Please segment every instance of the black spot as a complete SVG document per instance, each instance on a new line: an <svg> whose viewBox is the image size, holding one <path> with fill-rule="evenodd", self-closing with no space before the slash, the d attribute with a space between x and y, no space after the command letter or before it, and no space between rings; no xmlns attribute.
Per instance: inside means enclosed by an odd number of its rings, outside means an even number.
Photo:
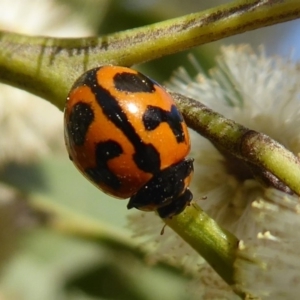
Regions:
<svg viewBox="0 0 300 300"><path fill-rule="evenodd" d="M133 155L133 158L136 164L139 168L140 169L146 172L152 173L156 173L159 172L160 168L160 156L158 152L155 147L151 144L142 144L138 147L138 151Z"/></svg>
<svg viewBox="0 0 300 300"><path fill-rule="evenodd" d="M117 99L110 94L110 92L98 84L97 80L96 75L98 69L93 69L95 70L91 70L86 78L85 84L89 86L95 96L95 97L105 116L117 127L118 127L132 144L135 150L135 153L133 158L139 168L142 170L153 174L158 172L160 169L160 156L158 152L152 144L148 144L144 143L140 137L136 132L135 129L129 121L125 113L120 106Z"/></svg>
<svg viewBox="0 0 300 300"><path fill-rule="evenodd" d="M86 174L90 177L90 179L96 183L102 183L114 189L120 188L121 184L119 180L115 174L109 169L107 164L109 160L119 156L123 151L120 145L116 141L109 140L109 141L98 143L96 147L96 168L89 168L85 169Z"/></svg>
<svg viewBox="0 0 300 300"><path fill-rule="evenodd" d="M143 116L143 123L146 130L151 131L156 129L162 122L166 122L169 126L173 133L178 143L184 142L185 138L184 132L182 126L183 118L179 111L178 110L175 105L172 105L170 113L169 111L162 110L161 108L149 105Z"/></svg>
<svg viewBox="0 0 300 300"><path fill-rule="evenodd" d="M154 85L155 83L149 78L140 73L135 74L123 72L115 75L113 79L115 87L117 90L131 93L146 92L144 93L153 93L155 90Z"/></svg>
<svg viewBox="0 0 300 300"><path fill-rule="evenodd" d="M102 67L98 67L98 68L93 69L86 72L79 77L75 82L72 87L72 90L76 89L75 88L87 85L86 83L90 81L90 77L95 75L95 72L99 71Z"/></svg>
<svg viewBox="0 0 300 300"><path fill-rule="evenodd" d="M187 189L183 190L185 186L184 181L193 171L193 159L186 159L163 170L142 187L136 194L131 197L127 207L129 209L134 207L142 210L150 204L159 209L164 207L166 208L158 211L161 217L169 217L182 211L185 206L192 200L192 193Z"/></svg>
<svg viewBox="0 0 300 300"><path fill-rule="evenodd" d="M87 131L94 119L94 113L90 105L82 102L78 102L80 103L75 104L70 113L68 125L68 130L69 138L73 141L75 145L79 146L84 144Z"/></svg>

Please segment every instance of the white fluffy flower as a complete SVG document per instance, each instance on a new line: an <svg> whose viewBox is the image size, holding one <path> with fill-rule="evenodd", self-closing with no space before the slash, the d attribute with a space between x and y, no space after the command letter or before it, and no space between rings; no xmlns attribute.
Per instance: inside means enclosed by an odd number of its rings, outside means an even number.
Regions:
<svg viewBox="0 0 300 300"><path fill-rule="evenodd" d="M69 37L74 36L90 35L92 30L85 26L78 16L73 13L68 6L61 4L54 0L14 0L12 5L12 0L0 0L0 26L1 30L15 31L21 33L33 35L65 36Z"/></svg>
<svg viewBox="0 0 300 300"><path fill-rule="evenodd" d="M171 80L170 88L185 95L198 100L212 109L237 122L249 128L267 134L297 155L300 151L300 133L298 129L300 125L300 71L297 65L288 60L279 58L267 58L262 48L258 56L247 44L237 47L231 46L222 48L222 55L217 59L218 67L212 70L209 78L201 74L192 80L184 69L180 69ZM195 199L201 207L222 225L241 238L255 236L257 231L253 224L249 224L248 220L249 206L264 193L264 188L254 179L249 171L241 163L232 161L222 155L210 142L196 134L192 134L192 151L191 156L195 158L195 174L192 185ZM201 196L207 196L205 201L199 200Z"/></svg>
<svg viewBox="0 0 300 300"><path fill-rule="evenodd" d="M0 126L1 130L0 151L0 167L12 161L17 162L28 162L48 153L52 150L60 151L64 148L63 135L62 114L57 108L45 101L35 96L4 84L0 84ZM73 36L79 36L91 34L91 30L85 27L78 17L71 13L67 6L59 5L55 0L14 0L13 5L11 0L0 0L0 26L2 30L14 31L34 35Z"/></svg>
<svg viewBox="0 0 300 300"><path fill-rule="evenodd" d="M237 272L236 276L242 288L249 293L265 299L297 299L300 291L299 285L300 279L300 256L299 252L300 244L300 203L298 197L294 197L273 189L265 191L264 197L255 200L252 204L252 213L250 221L257 224L261 230L255 239L250 239L240 242L238 257L235 265Z"/></svg>
<svg viewBox="0 0 300 300"><path fill-rule="evenodd" d="M267 189L259 184L244 166L220 153L208 140L192 132L192 146L191 157L195 158L195 173L191 188L196 202L213 218L243 241L240 245L239 258L237 262L237 280L243 289L254 295L258 292L258 296L275 295L281 292L286 296L292 281L298 282L298 255L295 251L299 246L296 238L292 235L293 229L300 233L299 210L299 199L274 190ZM200 74L195 78L191 78L183 68L179 69L168 84L170 89L200 101L212 109L245 126L268 135L296 154L300 153L300 67L287 59L277 57L267 58L262 47L257 55L248 45L235 46L223 47L221 56L217 60L217 66L207 76ZM214 294L217 299L221 294L227 299L233 299L234 295L218 293L227 289L220 282L218 276L212 277L209 267L201 264L201 260L192 248L184 244L170 229L166 229L165 235L159 238L159 228L152 224L162 224L154 214L136 212L129 222L139 236L147 235L149 243L159 240L158 246L152 248L149 257L155 260L164 259L167 248L168 254L178 264L184 264L186 269L191 270L200 269L201 281L207 287L199 293L203 297L209 297ZM258 255L258 264L248 262L247 258ZM297 284L294 288L289 295L297 295ZM292 209L285 204L291 200L294 205ZM267 272L261 272L260 266L267 266ZM189 260L192 264L185 264L185 260ZM287 277L280 283L281 276ZM285 227L289 227L289 232L285 232ZM268 280L272 282L271 286L267 284ZM282 207L281 201L286 201ZM279 259L280 254L285 257Z"/></svg>

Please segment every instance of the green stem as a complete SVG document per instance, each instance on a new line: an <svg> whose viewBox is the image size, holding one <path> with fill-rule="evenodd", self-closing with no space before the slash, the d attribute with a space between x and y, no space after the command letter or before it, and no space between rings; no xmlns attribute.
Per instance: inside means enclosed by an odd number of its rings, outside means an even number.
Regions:
<svg viewBox="0 0 300 300"><path fill-rule="evenodd" d="M183 213L175 216L171 219L163 219L166 224L170 227L201 255L229 285L231 285L237 294L243 295L243 291L235 289L234 272L234 263L236 259L236 253L239 241L234 235L223 229L200 208L194 203L187 207ZM121 232L98 220L92 220L77 214L61 206L46 198L33 193L30 197L30 205L35 211L42 212L44 216L48 216L45 223L46 226L60 233L107 245L135 253L138 256L144 258L146 253L141 250L134 242L131 238L127 237Z"/></svg>
<svg viewBox="0 0 300 300"><path fill-rule="evenodd" d="M294 19L300 17L300 0L250 0L246 1L237 1L202 12L155 24L98 38L61 39L57 38L31 37L13 33L0 32L0 80L11 85L18 87L49 100L59 108L63 109L66 96L75 79L84 71L101 64L131 65L143 62L246 31ZM266 168L300 195L300 163L291 153L265 136L245 128L210 111L206 108L199 108L199 104L190 99L186 102L176 94L174 95L190 126L216 143L238 156L255 164ZM230 284L234 284L233 267L238 240L228 232L223 230L201 210L192 204L185 212L165 222L172 228L207 260L218 273ZM55 227L79 235L87 235L96 236L101 234L101 229L91 224L72 227L77 223L64 223L61 218L59 223L51 223Z"/></svg>
<svg viewBox="0 0 300 300"><path fill-rule="evenodd" d="M47 99L61 109L63 108L66 96L72 84L79 75L86 70L102 64L131 65L153 59L236 34L262 27L294 19L300 17L300 0L247 0L245 1L236 1L205 11L188 15L159 23L97 38L77 38L69 39L38 37L32 37L8 32L0 31L0 81L20 88Z"/></svg>
<svg viewBox="0 0 300 300"><path fill-rule="evenodd" d="M207 138L221 149L224 149L231 154L245 161L257 166L262 170L266 170L274 175L298 195L300 195L300 160L291 152L269 137L263 134L247 128L209 109L198 101L188 98L176 93L170 92L184 116L188 126Z"/></svg>
<svg viewBox="0 0 300 300"><path fill-rule="evenodd" d="M123 234L125 233L112 226L98 220L94 220L74 212L68 208L59 205L46 197L36 194L31 194L29 198L31 207L35 211L43 213L46 217L45 225L54 230L63 234L66 234L97 242L105 243L116 246L120 248L125 248L128 250L141 253L137 248L137 244L128 236Z"/></svg>
<svg viewBox="0 0 300 300"><path fill-rule="evenodd" d="M226 230L222 228L212 219L198 206L194 202L191 205L186 207L182 213L171 218L163 219L166 224L170 227L184 240L205 259L216 272L222 277L225 282L232 287L233 291L243 299L258 299L253 295L249 295L238 286L235 279L236 277L235 262L237 258L237 253L239 241L236 237ZM253 260L252 263L256 264L259 262Z"/></svg>
<svg viewBox="0 0 300 300"><path fill-rule="evenodd" d="M216 271L229 285L234 285L234 262L236 258L236 253L238 245L238 239L227 231L219 227L217 223L212 219L201 209L193 203L185 209L183 213L182 213L171 218L164 219L165 223L169 226L180 236L204 258Z"/></svg>
<svg viewBox="0 0 300 300"><path fill-rule="evenodd" d="M146 259L149 250L145 247L140 247L140 243L130 237L128 233L127 236L121 228L115 228L110 224L105 223L98 219L94 220L86 216L77 213L54 202L46 197L36 194L31 194L29 197L29 203L34 212L43 214L43 225L60 234L71 236L106 246L112 249L123 250L121 251L129 252L141 259ZM176 272L181 270L162 261L158 263L158 265Z"/></svg>

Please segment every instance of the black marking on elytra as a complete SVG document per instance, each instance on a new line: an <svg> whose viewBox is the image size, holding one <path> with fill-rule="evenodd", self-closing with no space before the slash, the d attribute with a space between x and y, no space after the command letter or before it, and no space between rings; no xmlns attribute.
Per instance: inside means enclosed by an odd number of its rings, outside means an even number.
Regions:
<svg viewBox="0 0 300 300"><path fill-rule="evenodd" d="M86 86L87 85L86 82L89 81L90 74L92 71L93 75L96 70L96 72L100 70L103 66L102 66L91 70L89 70L84 73L77 79L73 85L71 90L73 90L77 88L78 87Z"/></svg>
<svg viewBox="0 0 300 300"><path fill-rule="evenodd" d="M155 90L154 85L155 83L150 79L144 75L139 72L135 74L131 73L123 72L122 73L118 73L114 76L113 81L114 79L114 85L117 90L132 93L140 93L138 92L153 93Z"/></svg>
<svg viewBox="0 0 300 300"><path fill-rule="evenodd" d="M155 176L140 189L136 194L131 197L127 207L129 209L134 207L138 209L142 209L150 204L151 204L158 208L159 215L163 218L170 217L181 212L192 199L192 194L187 187L186 190L184 181L193 171L193 159L186 159L165 169Z"/></svg>
<svg viewBox="0 0 300 300"><path fill-rule="evenodd" d="M171 111L166 111L158 107L153 106L149 105L143 116L143 123L146 130L151 131L156 129L162 122L166 122L169 126L173 133L178 143L184 142L185 141L185 137L182 125L183 120L182 116L174 104L171 107Z"/></svg>
<svg viewBox="0 0 300 300"><path fill-rule="evenodd" d="M118 102L110 93L110 92L97 83L97 73L98 69L94 69L89 72L85 79L85 84L89 86L95 96L96 99L106 117L117 127L120 129L132 144L135 150L133 158L137 166L142 170L153 174L159 172L160 168L160 156L157 150L152 146L154 145L144 143L136 132L135 129L130 122L129 122L125 112L123 111Z"/></svg>
<svg viewBox="0 0 300 300"><path fill-rule="evenodd" d="M77 102L73 107L70 113L68 124L67 129L68 127L68 133L71 140L75 145L80 146L84 144L86 138L86 134L88 130L89 126L90 126L94 119L94 113L90 105L83 102Z"/></svg>
<svg viewBox="0 0 300 300"><path fill-rule="evenodd" d="M105 142L101 142L96 145L96 150L95 154L96 158L96 167L90 168L85 169L85 173L89 176L90 179L96 183L102 183L116 190L120 188L121 184L119 180L115 174L111 172L108 166L108 162L109 160L119 156L123 153L121 146L117 142L110 140Z"/></svg>
<svg viewBox="0 0 300 300"><path fill-rule="evenodd" d="M133 154L133 158L139 168L147 172L154 173L158 172L160 167L160 157L155 147L151 144L144 144L142 145L144 146L140 147L140 151L136 151L134 155Z"/></svg>

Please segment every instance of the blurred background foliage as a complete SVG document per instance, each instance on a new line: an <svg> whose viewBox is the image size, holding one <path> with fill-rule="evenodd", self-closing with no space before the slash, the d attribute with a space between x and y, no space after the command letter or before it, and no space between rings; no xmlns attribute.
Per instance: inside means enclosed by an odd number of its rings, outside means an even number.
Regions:
<svg viewBox="0 0 300 300"><path fill-rule="evenodd" d="M162 264L149 268L144 261L144 253L134 249L136 243L130 240L131 232L126 226L126 218L131 213L126 210L126 201L117 201L103 194L83 178L75 169L68 159L66 152L48 155L32 163L9 162L0 168L0 183L6 185L2 193L0 188L0 263L1 269L0 300L22 299L27 300L69 299L74 300L111 299L133 300L170 299L197 299L197 295L193 294L189 286L190 276L182 274L181 270ZM209 8L229 1L179 0L56 0L57 5L68 6L73 14L100 35L145 25ZM214 65L214 58L221 44L242 43L250 43L254 48L263 43L268 54L290 54L292 47L297 47L295 36L300 34L299 20L261 29L224 40L211 43L192 50L205 72ZM49 205L57 204L87 219L94 220L112 232L129 240L132 247L122 247L122 243L113 243L107 239L87 239L68 235L43 226L51 216L33 210L25 204L35 198L48 199ZM167 80L178 66L185 66L191 74L195 74L195 70L191 65L187 57L187 51L143 64L137 67L143 72L161 83ZM299 51L294 53L295 60L300 56ZM35 1L26 0L30 5Z"/></svg>

